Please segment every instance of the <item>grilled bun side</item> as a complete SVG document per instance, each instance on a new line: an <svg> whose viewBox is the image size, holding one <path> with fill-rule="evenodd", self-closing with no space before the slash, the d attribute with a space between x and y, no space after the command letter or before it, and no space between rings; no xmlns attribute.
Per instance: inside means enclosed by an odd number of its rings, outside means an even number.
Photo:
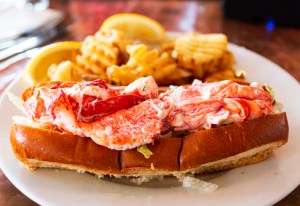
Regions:
<svg viewBox="0 0 300 206"><path fill-rule="evenodd" d="M133 176L137 176L142 173L147 174L166 174L169 172L179 171L179 164L178 159L181 146L182 142L182 138L159 138L152 144L148 144L147 146L149 150L153 153L149 158L145 158L143 154L137 151L137 149L133 149L121 151L120 156L120 161L122 173L129 174Z"/></svg>
<svg viewBox="0 0 300 206"><path fill-rule="evenodd" d="M252 120L211 129L207 130L203 130L184 137L180 154L180 169L183 171L194 170L202 165L235 156L241 153L244 153L251 150L252 153L247 155L247 153L243 156L238 157L238 159L248 156L253 156L253 159L248 163L254 163L262 160L268 156L271 151L287 142L288 138L288 125L286 113L281 113L277 114L274 114ZM219 169L226 169L231 168L228 166L224 166ZM240 165L245 165L248 161L243 161ZM255 155L257 155L255 160Z"/></svg>
<svg viewBox="0 0 300 206"><path fill-rule="evenodd" d="M72 169L77 170L82 172L87 171L100 175L102 174L115 175L120 174L119 161L119 151L106 148L95 143L89 138L80 137L69 133L60 133L60 132L37 128L17 124L13 124L10 135L10 139L13 151L18 159L29 169L34 169L37 167L50 167Z"/></svg>
<svg viewBox="0 0 300 206"><path fill-rule="evenodd" d="M147 159L135 149L120 151L112 150L96 144L89 138L85 138L73 135L69 133L65 133L27 126L14 123L11 129L11 144L16 157L29 169L34 169L38 167L44 167L68 169L76 170L80 172L88 172L96 174L100 176L104 175L123 176L139 176L170 175L179 176L186 173L207 173L259 162L263 160L271 154L273 150L281 146L287 142L288 136L288 125L285 113L270 115L257 119L241 123L233 124L207 130L203 130L181 138L159 138L152 144L146 145L154 154Z"/></svg>

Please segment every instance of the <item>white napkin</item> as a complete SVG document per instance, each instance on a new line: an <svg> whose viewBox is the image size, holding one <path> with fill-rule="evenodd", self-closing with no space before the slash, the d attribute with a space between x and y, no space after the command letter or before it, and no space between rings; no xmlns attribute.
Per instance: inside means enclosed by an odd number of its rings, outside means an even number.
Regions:
<svg viewBox="0 0 300 206"><path fill-rule="evenodd" d="M60 11L55 10L51 9L47 9L42 11L29 10L25 9L20 9L12 7L0 11L0 40L8 38L22 34L26 32L29 32L38 28L45 27L50 28L55 26L63 20L64 14Z"/></svg>

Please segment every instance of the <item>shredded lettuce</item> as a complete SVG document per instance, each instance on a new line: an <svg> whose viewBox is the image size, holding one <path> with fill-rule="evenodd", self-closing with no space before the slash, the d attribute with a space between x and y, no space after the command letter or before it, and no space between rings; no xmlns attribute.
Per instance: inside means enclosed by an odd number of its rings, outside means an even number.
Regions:
<svg viewBox="0 0 300 206"><path fill-rule="evenodd" d="M273 105L272 113L276 114L282 112L283 108L283 104L279 102L275 101L277 102Z"/></svg>
<svg viewBox="0 0 300 206"><path fill-rule="evenodd" d="M137 151L144 155L144 156L146 159L151 158L149 157L153 155L153 154L146 145L142 145L142 146L137 147Z"/></svg>
<svg viewBox="0 0 300 206"><path fill-rule="evenodd" d="M188 188L194 189L201 192L212 192L218 189L218 185L213 183L207 182L193 177L187 176L186 175L183 179L183 181L182 186Z"/></svg>
<svg viewBox="0 0 300 206"><path fill-rule="evenodd" d="M272 102L276 101L275 100L275 93L272 87L271 88L268 84L264 84L266 91L270 93L272 97Z"/></svg>
<svg viewBox="0 0 300 206"><path fill-rule="evenodd" d="M154 164L152 162L150 166L151 170L155 170Z"/></svg>

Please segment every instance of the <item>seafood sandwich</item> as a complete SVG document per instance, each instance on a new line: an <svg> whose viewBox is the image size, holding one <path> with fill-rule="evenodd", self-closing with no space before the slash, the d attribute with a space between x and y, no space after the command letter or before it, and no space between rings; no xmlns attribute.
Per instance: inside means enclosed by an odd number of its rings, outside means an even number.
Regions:
<svg viewBox="0 0 300 206"><path fill-rule="evenodd" d="M46 82L29 88L23 91L21 109L25 112L25 117L15 116L11 131L11 144L16 157L29 169L34 169L39 167L62 168L92 173L100 176L107 175L119 177L124 176L140 177L146 175L152 176L159 175L173 175L178 177L187 173L207 173L259 162L263 160L271 154L273 150L285 144L288 139L288 124L286 114L282 112L275 112L275 100L272 90L269 86L258 83L241 83L229 80L211 83L203 83L197 80L187 86L171 86L162 92L152 77L148 76L138 79L127 86L117 87L110 86L102 80L78 83L68 82Z"/></svg>

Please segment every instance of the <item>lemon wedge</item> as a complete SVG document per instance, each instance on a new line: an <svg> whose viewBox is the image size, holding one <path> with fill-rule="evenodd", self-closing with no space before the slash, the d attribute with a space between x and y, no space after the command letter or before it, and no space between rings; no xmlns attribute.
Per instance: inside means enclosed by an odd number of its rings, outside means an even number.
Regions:
<svg viewBox="0 0 300 206"><path fill-rule="evenodd" d="M47 72L50 65L54 64L58 64L62 62L63 61L70 60L68 61L74 62L75 58L77 54L80 50L82 43L80 42L71 41L68 41L64 42L54 43L44 47L43 48L39 54L38 54L30 60L26 67L26 72L28 75L32 83L35 84L48 80L47 77Z"/></svg>
<svg viewBox="0 0 300 206"><path fill-rule="evenodd" d="M164 28L160 23L153 19L143 15L132 13L119 13L121 14L116 14L112 16L111 16L104 21L100 28L102 30L107 30L114 29L123 31L126 35L128 37L132 39L139 39L157 43L162 42L166 37L166 32Z"/></svg>

